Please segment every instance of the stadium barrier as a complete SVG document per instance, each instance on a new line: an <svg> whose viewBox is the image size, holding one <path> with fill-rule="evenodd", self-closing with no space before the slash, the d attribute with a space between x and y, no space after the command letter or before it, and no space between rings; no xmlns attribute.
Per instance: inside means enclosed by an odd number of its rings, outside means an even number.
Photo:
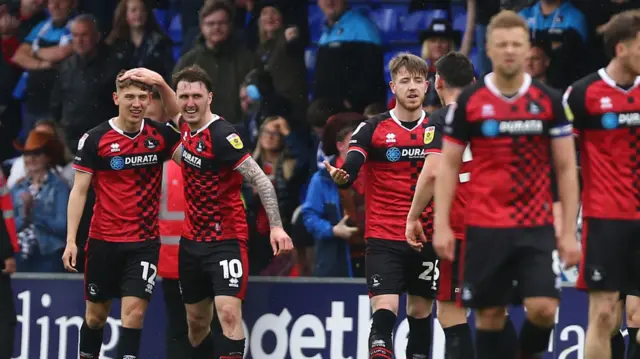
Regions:
<svg viewBox="0 0 640 359"><path fill-rule="evenodd" d="M251 278L243 313L248 348L246 358L263 359L368 359L367 342L371 318L368 298L364 279L274 278L257 277ZM79 274L16 274L13 281L18 317L18 321L14 359L70 359L77 353L78 335L84 312L83 277ZM587 309L586 296L565 283L561 305L556 321L556 327L545 359L582 359L585 336ZM165 309L163 299L162 286L157 285L146 317L140 359L165 358ZM105 331L102 359L114 359L120 325L120 305L115 301ZM402 308L399 316L402 320L395 330L396 359L405 359L404 349L406 345L408 325ZM433 359L443 359L444 333L435 321ZM512 309L511 315L517 327L522 323L524 312L520 309Z"/></svg>

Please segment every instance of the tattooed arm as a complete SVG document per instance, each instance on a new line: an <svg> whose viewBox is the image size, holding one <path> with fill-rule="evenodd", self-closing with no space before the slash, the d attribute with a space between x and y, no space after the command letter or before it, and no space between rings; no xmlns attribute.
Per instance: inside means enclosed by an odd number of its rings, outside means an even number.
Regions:
<svg viewBox="0 0 640 359"><path fill-rule="evenodd" d="M249 157L235 169L242 174L245 180L251 184L258 192L260 199L268 217L271 228L283 226L278 205L277 195L274 187L272 183L260 167L258 163L252 158Z"/></svg>

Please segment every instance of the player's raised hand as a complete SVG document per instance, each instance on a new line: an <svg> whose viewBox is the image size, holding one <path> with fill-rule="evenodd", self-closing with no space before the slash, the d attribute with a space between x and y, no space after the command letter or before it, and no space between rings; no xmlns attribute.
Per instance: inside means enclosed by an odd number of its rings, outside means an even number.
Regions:
<svg viewBox="0 0 640 359"><path fill-rule="evenodd" d="M331 165L328 161L324 160L323 163L335 183L339 185L342 185L347 183L349 179L349 176L347 172L340 168L335 167Z"/></svg>
<svg viewBox="0 0 640 359"><path fill-rule="evenodd" d="M557 241L557 247L559 255L564 265L565 269L572 267L578 264L581 256L580 246L579 245L575 234L563 234Z"/></svg>
<svg viewBox="0 0 640 359"><path fill-rule="evenodd" d="M450 226L445 226L441 227L436 227L434 231L433 240L433 246L438 256L444 259L451 261L455 260L455 239L454 234Z"/></svg>
<svg viewBox="0 0 640 359"><path fill-rule="evenodd" d="M415 250L420 251L423 249L423 243L427 240L420 220L407 220L406 228L405 231L405 235L407 243Z"/></svg>
<svg viewBox="0 0 640 359"><path fill-rule="evenodd" d="M77 245L74 243L67 243L65 250L62 257L63 264L65 269L70 272L78 272L76 268L77 249Z"/></svg>
<svg viewBox="0 0 640 359"><path fill-rule="evenodd" d="M270 241L273 251L274 256L275 256L290 252L294 248L291 239L282 227L272 227L270 234Z"/></svg>
<svg viewBox="0 0 640 359"><path fill-rule="evenodd" d="M127 79L130 79L134 81L138 81L151 86L156 86L161 84L164 82L164 78L158 73L148 69L144 68L135 68L127 71L117 79L120 81L123 81Z"/></svg>

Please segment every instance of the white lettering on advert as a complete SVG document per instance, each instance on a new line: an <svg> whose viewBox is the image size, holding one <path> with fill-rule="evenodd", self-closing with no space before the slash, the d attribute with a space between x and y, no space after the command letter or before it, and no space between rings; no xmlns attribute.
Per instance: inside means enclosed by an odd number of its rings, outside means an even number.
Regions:
<svg viewBox="0 0 640 359"><path fill-rule="evenodd" d="M368 345L368 337L371 324L371 314L368 295L358 295L357 300L357 311L350 313L346 313L345 301L336 301L326 302L331 309L329 317L322 317L312 314L305 314L294 317L286 307L278 313L265 313L259 317L250 329L243 323L247 340L245 353L256 359L278 359L285 358L308 359L367 359L369 350ZM17 294L18 324L19 345L16 349L17 356L12 359L28 359L34 357L44 359L69 358L73 356L77 347L78 333L83 321L82 316L62 316L54 319L46 315L38 318L32 318L32 311L63 305L62 301L56 304L47 292L35 298L31 291L27 290ZM563 343L561 351L556 345L556 359L575 359L582 358L585 339L585 330L582 326L572 324L564 327L556 325L559 334L551 336ZM103 343L100 358L111 359L118 342L121 320L109 317L107 321L108 330ZM405 351L409 329L406 318L396 329L394 335L395 358L406 359ZM444 359L444 334L436 319L434 326L433 359ZM263 340L265 336L275 337L275 347L263 348ZM345 334L354 331L357 335L357 343L353 344L345 341ZM32 335L39 339L39 343L29 343ZM549 352L553 352L554 343L550 341ZM58 341L54 340L57 331Z"/></svg>
<svg viewBox="0 0 640 359"><path fill-rule="evenodd" d="M184 161L195 167L200 168L202 164L202 159L186 151L182 151L182 157Z"/></svg>

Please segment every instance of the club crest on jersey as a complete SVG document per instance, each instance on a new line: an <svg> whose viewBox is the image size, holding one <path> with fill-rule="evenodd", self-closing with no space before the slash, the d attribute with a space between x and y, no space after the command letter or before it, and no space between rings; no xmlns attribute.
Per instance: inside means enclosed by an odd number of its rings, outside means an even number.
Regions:
<svg viewBox="0 0 640 359"><path fill-rule="evenodd" d="M196 145L196 151L199 152L203 152L205 149L205 144L203 140L199 140Z"/></svg>
<svg viewBox="0 0 640 359"><path fill-rule="evenodd" d="M528 108L527 110L530 114L535 115L540 114L542 111L541 105L532 100L527 104Z"/></svg>
<svg viewBox="0 0 640 359"><path fill-rule="evenodd" d="M89 137L88 133L85 133L79 140L77 149L78 151L82 149L83 148L87 138Z"/></svg>
<svg viewBox="0 0 640 359"><path fill-rule="evenodd" d="M232 145L232 147L238 150L242 149L243 147L243 143L241 139L237 134L233 133L226 137L227 141Z"/></svg>
<svg viewBox="0 0 640 359"><path fill-rule="evenodd" d="M155 138L151 137L147 137L144 142L146 148L152 150L156 148L159 144L159 143Z"/></svg>
<svg viewBox="0 0 640 359"><path fill-rule="evenodd" d="M426 128L424 134L424 144L430 144L433 140L435 136L435 126L430 126Z"/></svg>

